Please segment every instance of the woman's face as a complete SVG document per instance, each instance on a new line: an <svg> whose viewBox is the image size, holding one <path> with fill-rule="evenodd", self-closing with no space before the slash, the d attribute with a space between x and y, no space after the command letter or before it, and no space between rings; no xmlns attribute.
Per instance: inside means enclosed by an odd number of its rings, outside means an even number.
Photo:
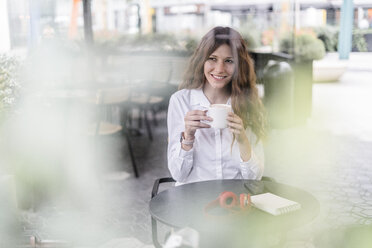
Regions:
<svg viewBox="0 0 372 248"><path fill-rule="evenodd" d="M230 46L223 44L216 49L208 58L204 65L204 73L208 84L213 88L217 89L221 89L230 83L232 77L235 70L235 63Z"/></svg>

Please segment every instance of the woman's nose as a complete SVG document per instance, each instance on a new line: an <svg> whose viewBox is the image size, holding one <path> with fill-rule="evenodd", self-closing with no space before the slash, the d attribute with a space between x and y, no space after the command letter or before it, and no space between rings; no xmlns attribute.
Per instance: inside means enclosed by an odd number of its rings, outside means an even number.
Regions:
<svg viewBox="0 0 372 248"><path fill-rule="evenodd" d="M224 63L222 62L217 62L215 67L215 71L218 72L224 72L225 68L224 67Z"/></svg>

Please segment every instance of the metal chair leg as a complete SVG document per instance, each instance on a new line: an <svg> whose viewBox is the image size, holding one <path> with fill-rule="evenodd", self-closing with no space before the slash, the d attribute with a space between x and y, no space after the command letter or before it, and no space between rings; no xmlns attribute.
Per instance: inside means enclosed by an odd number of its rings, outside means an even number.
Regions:
<svg viewBox="0 0 372 248"><path fill-rule="evenodd" d="M151 198L155 197L158 193L159 187L161 183L166 183L175 182L175 180L171 177L168 177L164 178L160 178L156 180L155 180L151 194ZM159 243L158 239L158 235L157 222L151 215L152 233L152 237L153 243L156 248L160 248L163 246Z"/></svg>
<svg viewBox="0 0 372 248"><path fill-rule="evenodd" d="M124 134L127 141L128 148L131 159L132 165L136 179L137 178L139 177L139 173L138 172L137 167L134 156L132 147L130 139L130 137L127 130L125 130Z"/></svg>
<svg viewBox="0 0 372 248"><path fill-rule="evenodd" d="M132 144L131 143L130 134L131 128L128 128L127 122L131 122L132 118L131 120L132 111L129 109L124 107L120 109L121 113L120 118L121 116L120 122L122 126L122 135L123 133L127 142L128 149L131 160L134 173L136 178L140 177L139 176L139 175L133 152Z"/></svg>
<svg viewBox="0 0 372 248"><path fill-rule="evenodd" d="M154 108L150 108L152 109L150 111L153 117L153 122L155 126L158 126L158 122L156 116L156 114L157 110L156 112Z"/></svg>
<svg viewBox="0 0 372 248"><path fill-rule="evenodd" d="M145 123L147 131L150 141L154 140L153 139L152 133L150 125L148 118L147 113L148 108L146 107L144 110L144 115Z"/></svg>
<svg viewBox="0 0 372 248"><path fill-rule="evenodd" d="M162 245L159 243L158 238L157 225L157 221L152 217L151 217L152 233L152 239L153 243L156 248L162 248Z"/></svg>

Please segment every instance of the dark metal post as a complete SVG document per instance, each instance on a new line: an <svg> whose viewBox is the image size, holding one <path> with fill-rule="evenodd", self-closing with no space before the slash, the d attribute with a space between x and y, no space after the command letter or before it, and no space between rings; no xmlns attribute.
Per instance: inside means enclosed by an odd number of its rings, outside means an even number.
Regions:
<svg viewBox="0 0 372 248"><path fill-rule="evenodd" d="M140 6L139 4L135 4L137 7L138 23L138 29L140 31L138 31L140 35L142 32L142 22L140 10Z"/></svg>
<svg viewBox="0 0 372 248"><path fill-rule="evenodd" d="M83 7L84 25L84 34L85 40L88 44L92 44L93 42L93 35L92 24L91 5L91 0L83 0Z"/></svg>

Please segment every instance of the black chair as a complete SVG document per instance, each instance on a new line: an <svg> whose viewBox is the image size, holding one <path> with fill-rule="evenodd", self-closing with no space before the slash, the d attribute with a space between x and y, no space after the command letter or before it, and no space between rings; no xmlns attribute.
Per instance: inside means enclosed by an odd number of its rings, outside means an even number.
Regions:
<svg viewBox="0 0 372 248"><path fill-rule="evenodd" d="M129 92L128 88L115 88L117 89L103 90L98 90L96 98L94 102L96 105L97 110L96 119L94 123L89 126L87 131L88 135L92 136L94 137L95 149L97 150L98 141L99 137L110 135L119 134L124 135L126 139L129 153L131 159L132 165L134 171L135 177L139 177L138 171L134 156L129 132L126 127L126 120L125 120L127 109L125 106L129 99ZM109 121L107 117L108 114L113 107L119 107L121 120L120 119L120 124L115 124Z"/></svg>
<svg viewBox="0 0 372 248"><path fill-rule="evenodd" d="M160 184L164 183L168 183L177 182L171 177L166 177L164 178L160 178L156 180L155 180L152 191L151 196L151 198L155 197L158 193L159 188ZM158 235L157 222L155 218L151 216L152 233L152 237L153 243L156 248L160 248L163 246L159 243L158 239Z"/></svg>
<svg viewBox="0 0 372 248"><path fill-rule="evenodd" d="M160 184L165 183L170 183L177 182L171 177L166 177L162 178L156 179L153 185L153 187L151 195L151 199L155 197L158 193ZM157 222L155 218L151 216L152 233L152 237L153 243L156 248L161 248L162 246L159 242L158 237L158 233ZM275 182L275 179L271 177L263 176L261 180L266 181Z"/></svg>
<svg viewBox="0 0 372 248"><path fill-rule="evenodd" d="M137 109L139 113L138 120L138 128L142 129L142 120L144 120L147 133L151 142L153 138L152 135L151 124L149 118L150 114L152 117L152 123L156 126L158 125L156 114L161 111L167 110L170 97L177 90L178 86L170 84L171 77L173 72L172 63L168 61L166 62L158 62L150 74L150 77L136 82L132 86L130 100L131 108L132 110ZM129 114L129 122L132 123L133 113ZM137 130L134 127L133 130Z"/></svg>

